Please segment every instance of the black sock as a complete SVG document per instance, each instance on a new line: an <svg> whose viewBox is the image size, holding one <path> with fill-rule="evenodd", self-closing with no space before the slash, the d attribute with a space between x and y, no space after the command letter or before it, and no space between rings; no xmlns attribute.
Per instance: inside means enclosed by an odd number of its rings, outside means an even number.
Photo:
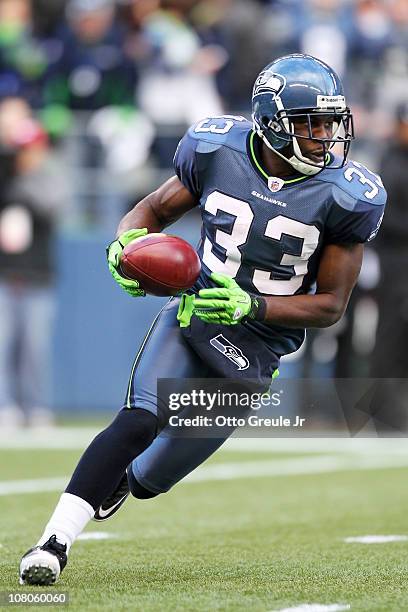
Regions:
<svg viewBox="0 0 408 612"><path fill-rule="evenodd" d="M157 418L147 410L141 409L122 409L112 423L93 440L82 456L65 491L80 497L88 502L94 509L98 508L106 497L111 494L119 482L129 463L146 449L156 436L157 424Z"/></svg>

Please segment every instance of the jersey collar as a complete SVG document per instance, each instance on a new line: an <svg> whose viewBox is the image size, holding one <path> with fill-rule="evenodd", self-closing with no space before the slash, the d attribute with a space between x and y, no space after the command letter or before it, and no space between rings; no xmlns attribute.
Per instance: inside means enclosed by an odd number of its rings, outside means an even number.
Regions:
<svg viewBox="0 0 408 612"><path fill-rule="evenodd" d="M259 161L260 153L260 145L261 141L254 131L250 131L247 143L247 154L254 169L264 182L268 185L268 180L273 177L268 174ZM314 177L300 174L301 173L294 173L293 178L289 178L283 181L283 189L307 180Z"/></svg>

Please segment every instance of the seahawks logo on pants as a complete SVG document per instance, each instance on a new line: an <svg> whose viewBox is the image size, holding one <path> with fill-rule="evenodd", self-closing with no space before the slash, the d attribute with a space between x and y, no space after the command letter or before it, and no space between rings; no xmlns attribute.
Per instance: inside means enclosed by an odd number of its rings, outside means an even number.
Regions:
<svg viewBox="0 0 408 612"><path fill-rule="evenodd" d="M210 340L210 344L238 367L238 370L246 370L249 366L249 361L239 348L234 345L229 341L221 334L220 334Z"/></svg>

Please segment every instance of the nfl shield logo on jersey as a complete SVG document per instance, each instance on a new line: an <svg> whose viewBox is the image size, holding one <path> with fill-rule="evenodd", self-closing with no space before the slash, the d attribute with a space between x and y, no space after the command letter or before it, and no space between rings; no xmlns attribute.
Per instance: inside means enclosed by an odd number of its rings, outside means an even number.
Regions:
<svg viewBox="0 0 408 612"><path fill-rule="evenodd" d="M268 180L268 186L270 190L271 191L275 193L281 190L284 184L284 180L281 179L277 177L269 177Z"/></svg>

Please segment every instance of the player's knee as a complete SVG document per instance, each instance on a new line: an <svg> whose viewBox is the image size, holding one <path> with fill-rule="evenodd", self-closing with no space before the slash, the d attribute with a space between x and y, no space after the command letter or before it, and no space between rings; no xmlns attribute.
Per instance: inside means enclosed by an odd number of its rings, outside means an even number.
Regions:
<svg viewBox="0 0 408 612"><path fill-rule="evenodd" d="M142 443L144 449L154 440L157 430L157 420L156 416L144 409L125 409L120 411L112 423L99 435L108 436L113 448L117 444L123 448L127 448L131 453L134 449L136 455L140 452L139 448Z"/></svg>
<svg viewBox="0 0 408 612"><path fill-rule="evenodd" d="M144 487L138 482L130 468L128 471L128 482L130 491L133 496L138 499L150 499L157 496L159 493L154 493Z"/></svg>

